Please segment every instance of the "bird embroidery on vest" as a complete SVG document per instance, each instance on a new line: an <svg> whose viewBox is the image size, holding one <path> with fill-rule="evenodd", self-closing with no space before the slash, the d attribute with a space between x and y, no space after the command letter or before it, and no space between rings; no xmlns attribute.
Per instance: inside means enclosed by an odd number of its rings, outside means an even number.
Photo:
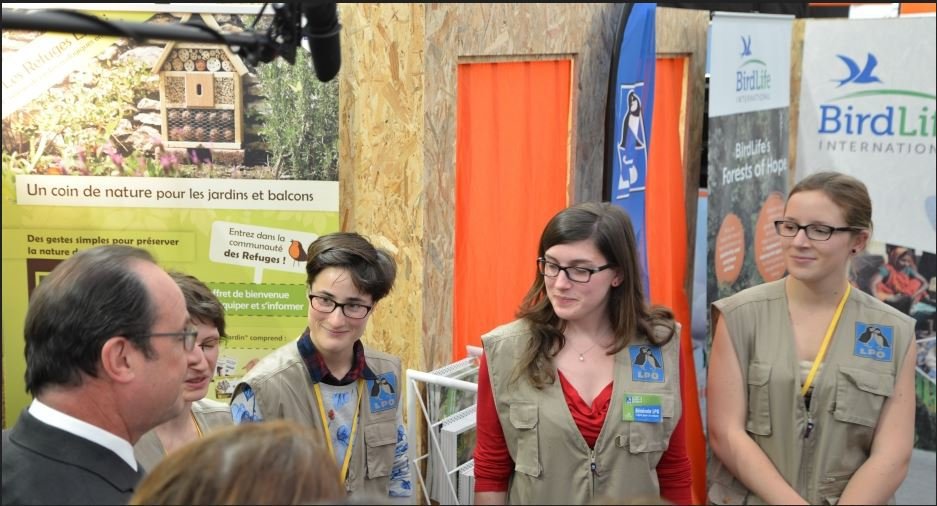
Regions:
<svg viewBox="0 0 937 506"><path fill-rule="evenodd" d="M664 382L665 374L661 350L659 346L645 345L633 345L629 347L632 370L632 380L644 382Z"/></svg>

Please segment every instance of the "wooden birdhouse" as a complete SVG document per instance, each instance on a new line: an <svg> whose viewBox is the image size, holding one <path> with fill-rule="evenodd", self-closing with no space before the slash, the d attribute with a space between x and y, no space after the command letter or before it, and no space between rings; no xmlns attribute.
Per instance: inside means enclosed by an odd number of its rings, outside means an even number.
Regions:
<svg viewBox="0 0 937 506"><path fill-rule="evenodd" d="M168 148L201 148L241 150L244 137L242 76L249 72L239 57L223 44L169 42L154 66L152 71L159 74L161 120L161 132L164 143ZM199 14L202 23L220 34L220 27L211 15ZM192 14L186 14L182 22L188 21Z"/></svg>

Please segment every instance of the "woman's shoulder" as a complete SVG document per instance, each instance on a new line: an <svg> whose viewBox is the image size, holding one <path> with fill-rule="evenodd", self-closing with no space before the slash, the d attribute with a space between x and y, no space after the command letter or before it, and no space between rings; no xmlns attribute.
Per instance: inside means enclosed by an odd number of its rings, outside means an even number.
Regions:
<svg viewBox="0 0 937 506"><path fill-rule="evenodd" d="M780 300L785 297L784 282L784 277L778 280L764 283L743 290L713 302L713 306L724 313L740 307L755 303L765 303Z"/></svg>
<svg viewBox="0 0 937 506"><path fill-rule="evenodd" d="M379 350L366 345L363 348L366 360L383 360L399 366L401 359L397 356L390 353Z"/></svg>
<svg viewBox="0 0 937 506"><path fill-rule="evenodd" d="M865 315L888 318L906 324L914 326L915 322L914 318L902 312L894 307L863 291L853 287L849 298L858 305L860 313Z"/></svg>
<svg viewBox="0 0 937 506"><path fill-rule="evenodd" d="M482 335L482 341L487 345L492 345L507 340L511 340L523 337L529 336L531 332L529 321L522 319L518 319L509 323L501 325Z"/></svg>
<svg viewBox="0 0 937 506"><path fill-rule="evenodd" d="M229 404L224 403L207 398L192 402L191 410L199 425L203 431L211 431L234 424Z"/></svg>
<svg viewBox="0 0 937 506"><path fill-rule="evenodd" d="M208 398L204 398L193 402L191 408L193 412L200 413L225 412L230 413L230 405Z"/></svg>

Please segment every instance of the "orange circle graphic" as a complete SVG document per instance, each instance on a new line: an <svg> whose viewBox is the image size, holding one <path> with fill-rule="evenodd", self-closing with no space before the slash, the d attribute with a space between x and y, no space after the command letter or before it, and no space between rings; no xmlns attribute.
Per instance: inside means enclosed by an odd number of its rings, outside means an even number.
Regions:
<svg viewBox="0 0 937 506"><path fill-rule="evenodd" d="M716 237L714 267L717 281L726 284L733 284L738 277L742 268L745 252L745 244L744 229L738 216L730 212L723 220Z"/></svg>
<svg viewBox="0 0 937 506"><path fill-rule="evenodd" d="M774 221L783 219L784 201L782 196L778 191L769 194L762 206L756 222L754 236L754 258L757 270L765 282L781 279L785 271L785 266L783 254L781 247L781 239L774 229Z"/></svg>

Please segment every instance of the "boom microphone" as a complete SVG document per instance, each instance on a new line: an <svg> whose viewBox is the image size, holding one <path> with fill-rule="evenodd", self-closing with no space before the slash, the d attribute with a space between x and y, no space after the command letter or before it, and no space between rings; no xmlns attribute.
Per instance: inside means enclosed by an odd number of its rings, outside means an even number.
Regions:
<svg viewBox="0 0 937 506"><path fill-rule="evenodd" d="M339 33L341 29L337 14L337 6L335 2L309 4L304 4L303 13L306 20L303 35L307 38L312 58L313 67L318 79L323 82L333 79L339 71L341 63Z"/></svg>
<svg viewBox="0 0 937 506"><path fill-rule="evenodd" d="M220 33L205 26L192 23L182 23L171 25L109 21L83 12L57 9L22 12L6 8L2 9L3 29L31 30L127 37L139 41L162 40L225 44L250 64L267 63L280 56L290 64L294 64L296 51L303 38L307 40L315 73L319 81L329 81L337 75L341 64L339 33L342 27L338 20L336 2L288 2L280 4L273 4L274 18L266 34L255 33L252 27L243 33ZM258 17L266 10L264 5Z"/></svg>

